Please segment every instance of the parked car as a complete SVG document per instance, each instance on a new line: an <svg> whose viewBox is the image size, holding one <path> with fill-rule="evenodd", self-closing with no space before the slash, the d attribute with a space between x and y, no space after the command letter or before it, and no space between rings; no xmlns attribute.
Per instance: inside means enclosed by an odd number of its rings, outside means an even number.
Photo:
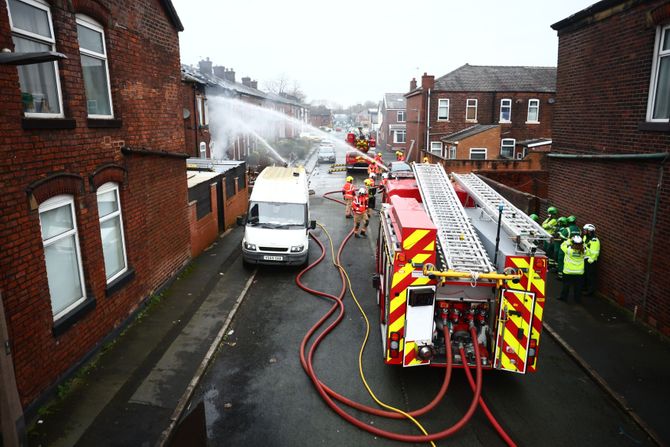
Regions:
<svg viewBox="0 0 670 447"><path fill-rule="evenodd" d="M318 162L320 163L324 162L335 163L336 157L333 147L325 146L320 146L318 154Z"/></svg>
<svg viewBox="0 0 670 447"><path fill-rule="evenodd" d="M403 161L395 161L390 163L389 168L388 174L388 178L414 178L414 173L411 168L409 164Z"/></svg>

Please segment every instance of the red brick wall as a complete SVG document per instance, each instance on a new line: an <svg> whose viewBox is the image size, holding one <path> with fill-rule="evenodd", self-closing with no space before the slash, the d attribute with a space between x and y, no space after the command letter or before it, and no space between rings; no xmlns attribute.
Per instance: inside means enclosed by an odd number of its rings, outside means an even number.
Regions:
<svg viewBox="0 0 670 447"><path fill-rule="evenodd" d="M487 148L487 159L495 159L500 158L500 126L477 134L459 141L456 151L456 159L470 159L470 149L475 148ZM446 157L449 144L443 144Z"/></svg>
<svg viewBox="0 0 670 447"><path fill-rule="evenodd" d="M557 90L557 108L554 119L553 152L565 153L613 154L667 152L670 147L670 133L640 130L639 125L645 120L655 34L655 27L647 23L646 13L665 2L657 0L626 8L621 12L587 26L559 31L559 44ZM550 158L549 200L564 214L576 214L580 224L590 222L596 225L603 247L600 264L599 291L631 310L643 311L646 277L649 273L648 294L646 298L646 321L670 336L670 301L664 276L670 267L670 259L666 251L670 238L670 190L668 186L668 165L664 169L664 182L659 195L659 210L653 247L651 271L647 273L647 258L651 245L652 218L660 165L658 161L581 161Z"/></svg>
<svg viewBox="0 0 670 447"><path fill-rule="evenodd" d="M189 259L189 243L185 163L182 158L121 154L121 146L171 152L184 152L184 136L181 112L179 49L177 32L158 0L51 2L57 50L69 58L58 63L65 118L75 120L75 129L47 130L23 130L21 97L16 66L0 66L0 94L4 100L0 112L0 187L3 192L0 198L0 281L12 345L19 393L24 406L34 402L135 310L137 306L182 266ZM53 321L37 204L62 191L74 193L85 282L89 297L95 298L95 308L58 336L53 335ZM115 119L120 120L119 127L107 128L89 127L74 16L78 11L91 16L104 25ZM121 183L121 202L129 265L135 270L135 278L113 294L107 297L96 195L90 179L95 172L111 162L117 174L109 175ZM0 48L12 48L6 2L0 2ZM67 174L66 181L48 182L36 189L31 203L27 188L56 173Z"/></svg>
<svg viewBox="0 0 670 447"><path fill-rule="evenodd" d="M246 214L248 206L248 187L241 190L237 189L237 193L229 199L225 200L224 224L226 229L230 228L238 224L236 221L237 217ZM224 182L223 188L224 192L224 197L226 197L226 186ZM248 181L244 183L248 186Z"/></svg>
<svg viewBox="0 0 670 447"><path fill-rule="evenodd" d="M427 148L425 136L426 111L425 94L422 92L406 98L406 121L407 141L406 145L408 155L411 148L412 152L408 161L417 161L421 160L421 151ZM412 140L415 140L415 142L412 149Z"/></svg>
<svg viewBox="0 0 670 447"><path fill-rule="evenodd" d="M189 220L191 249L191 256L196 257L210 245L215 241L218 235L218 204L216 198L216 183L210 187L211 212L207 215L198 220L196 213L196 201L189 203Z"/></svg>

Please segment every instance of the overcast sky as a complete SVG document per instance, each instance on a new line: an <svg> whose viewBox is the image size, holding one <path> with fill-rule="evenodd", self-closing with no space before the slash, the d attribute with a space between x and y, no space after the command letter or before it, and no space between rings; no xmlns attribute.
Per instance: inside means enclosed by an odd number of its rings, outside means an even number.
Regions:
<svg viewBox="0 0 670 447"><path fill-rule="evenodd" d="M172 0L185 29L180 35L181 63L197 65L198 60L208 57L217 65L234 68L238 83L244 75L256 80L263 91L267 82L281 78L297 82L309 101L329 100L346 106L368 100L379 101L386 92L406 93L412 76L418 79L425 72L439 77L465 64L482 65L556 66L558 38L550 25L594 4L595 0L412 0L340 0L334 1L310 0Z"/></svg>

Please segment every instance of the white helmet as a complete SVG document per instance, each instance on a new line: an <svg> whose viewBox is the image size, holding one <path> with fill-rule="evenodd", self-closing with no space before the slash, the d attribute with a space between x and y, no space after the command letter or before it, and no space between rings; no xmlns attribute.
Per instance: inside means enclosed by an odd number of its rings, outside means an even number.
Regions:
<svg viewBox="0 0 670 447"><path fill-rule="evenodd" d="M366 188L362 187L356 192L360 195L365 194L366 192Z"/></svg>
<svg viewBox="0 0 670 447"><path fill-rule="evenodd" d="M584 225L583 229L588 232L595 232L596 229L594 225L592 224L588 224L588 223Z"/></svg>
<svg viewBox="0 0 670 447"><path fill-rule="evenodd" d="M574 244L581 244L583 241L581 237L582 236L576 235L571 238L571 239Z"/></svg>

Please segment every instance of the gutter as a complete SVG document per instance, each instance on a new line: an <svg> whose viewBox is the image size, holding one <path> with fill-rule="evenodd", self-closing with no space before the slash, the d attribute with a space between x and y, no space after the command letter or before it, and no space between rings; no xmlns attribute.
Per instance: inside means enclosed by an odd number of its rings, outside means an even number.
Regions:
<svg viewBox="0 0 670 447"><path fill-rule="evenodd" d="M554 153L547 154L548 158L565 159L598 160L619 160L617 161L626 160L661 160L663 163L670 156L670 152L665 152L663 153L635 154L576 154Z"/></svg>

